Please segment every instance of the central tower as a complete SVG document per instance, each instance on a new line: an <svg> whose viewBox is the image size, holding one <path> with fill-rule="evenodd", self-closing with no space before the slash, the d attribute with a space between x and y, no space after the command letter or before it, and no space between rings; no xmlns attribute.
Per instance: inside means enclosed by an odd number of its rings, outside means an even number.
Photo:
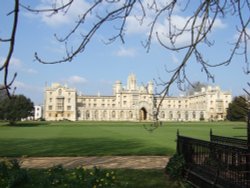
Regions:
<svg viewBox="0 0 250 188"><path fill-rule="evenodd" d="M128 77L127 84L127 89L130 90L136 90L137 89L136 76L134 74L130 74Z"/></svg>

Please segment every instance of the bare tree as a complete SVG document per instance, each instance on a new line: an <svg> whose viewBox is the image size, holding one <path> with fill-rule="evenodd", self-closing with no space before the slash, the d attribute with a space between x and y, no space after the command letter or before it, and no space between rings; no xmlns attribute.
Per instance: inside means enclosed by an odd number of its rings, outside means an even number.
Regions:
<svg viewBox="0 0 250 188"><path fill-rule="evenodd" d="M215 79L210 71L210 67L215 67L230 64L235 55L241 55L245 64L244 74L250 74L248 46L250 37L248 29L250 20L249 16L250 8L250 4L249 0L204 0L192 2L189 0L184 1L178 0L167 0L165 1L157 0L95 0L89 2L89 8L80 14L74 25L65 36L59 36L55 34L56 39L61 43L65 43L65 56L51 61L45 60L35 51L35 57L38 62L46 64L52 64L72 61L78 55L84 52L89 43L98 31L104 26L108 24L113 24L113 34L104 42L109 43L118 40L125 44L126 28L129 18L133 17L137 19L138 25L142 25L150 17L150 22L148 23L149 31L148 35L143 45L148 52L154 39L155 38L164 49L177 52L183 52L183 56L179 65L173 70L165 70L172 75L168 81L161 77L156 83L164 88L158 94L164 97L168 94L171 84L176 83L181 90L186 83L190 83L186 70L191 58L194 57L205 73L208 79ZM238 20L235 29L237 36L236 40L230 44L231 48L228 52L227 58L223 61L212 64L208 63L206 55L202 53L201 48L208 47L213 47L214 42L209 40L209 35L214 27L217 19L224 19L232 16ZM15 0L13 11L8 14L14 14L12 35L7 39L0 39L1 42L10 42L9 54L0 70L4 72L4 87L8 92L16 76L8 82L8 69L13 51L18 20L19 8L37 14L45 12L52 16L61 12L67 14L75 0L51 0L51 8L47 9L37 9L26 4L19 3L19 0ZM174 22L173 16L177 10L181 10L181 12L189 14L185 24L181 26L177 26ZM156 28L157 24L162 22L163 19L168 21L167 33L160 33ZM178 45L179 38L186 33L190 36L190 40L188 44ZM71 40L76 36L82 36L77 45L69 45ZM81 32L84 27L85 33ZM157 107L159 112L160 103Z"/></svg>

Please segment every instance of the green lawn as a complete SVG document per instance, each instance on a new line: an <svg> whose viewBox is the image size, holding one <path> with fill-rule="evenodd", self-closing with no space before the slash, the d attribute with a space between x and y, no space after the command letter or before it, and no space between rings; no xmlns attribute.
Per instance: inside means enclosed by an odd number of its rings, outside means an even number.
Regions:
<svg viewBox="0 0 250 188"><path fill-rule="evenodd" d="M150 132L144 128L143 123L129 122L37 122L35 123L23 122L18 124L20 126L10 127L3 123L0 123L0 157L35 156L85 156L118 155L172 155L175 151L176 144L175 142L177 129L179 129L181 135L186 135L207 140L209 137L209 131L211 127L214 134L226 136L242 136L246 135L246 130L242 127L246 127L246 123L232 122L223 122L209 123L205 122L193 123L176 122L174 123L165 123L154 131Z"/></svg>

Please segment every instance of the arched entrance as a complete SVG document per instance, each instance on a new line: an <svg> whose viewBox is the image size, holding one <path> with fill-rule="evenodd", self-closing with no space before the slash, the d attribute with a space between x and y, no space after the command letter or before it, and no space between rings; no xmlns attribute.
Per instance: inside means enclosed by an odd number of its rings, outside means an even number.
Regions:
<svg viewBox="0 0 250 188"><path fill-rule="evenodd" d="M147 112L145 108L143 108L145 107L141 108L139 114L140 112L140 121L147 120Z"/></svg>

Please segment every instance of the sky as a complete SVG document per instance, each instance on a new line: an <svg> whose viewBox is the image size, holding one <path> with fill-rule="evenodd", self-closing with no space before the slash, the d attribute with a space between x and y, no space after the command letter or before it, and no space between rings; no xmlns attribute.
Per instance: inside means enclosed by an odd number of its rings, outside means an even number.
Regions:
<svg viewBox="0 0 250 188"><path fill-rule="evenodd" d="M105 43L116 31L116 22L106 24L99 30L88 44L83 53L80 54L70 62L58 64L48 65L42 64L34 60L34 55L36 51L41 58L49 61L62 58L65 54L65 49L64 44L56 41L55 34L59 37L63 36L70 31L75 21L81 13L89 7L91 1L83 0L75 0L73 4L66 14L61 13L51 16L46 13L35 14L21 8L18 25L14 52L11 61L9 72L9 80L16 71L18 75L13 85L16 87L16 94L23 94L31 99L37 105L44 103L44 90L54 82L58 82L77 89L77 91L87 95L112 95L112 87L116 80L120 80L125 86L126 84L128 75L132 73L136 75L138 85L145 85L151 80L158 80L159 76L163 81L168 81L171 75L165 71L165 67L171 69L179 65L182 57L182 52L175 52L167 50L160 45L154 35L149 52L143 47L142 43L146 40L149 29L148 25L152 20L152 13L147 13L148 17L144 21L142 25L138 24L138 18L136 7L133 14L136 15L128 18L126 26L125 44L118 40L110 44ZM234 96L244 94L243 88L247 88L247 84L250 80L250 75L244 74L245 65L243 56L236 56L230 65L212 68L210 70L215 77L214 81L208 80L206 75L194 58L191 58L186 69L189 78L192 83L198 81L212 85L220 86L223 90L230 91ZM237 17L227 17L225 18L218 18L212 31L209 36L214 45L211 47L202 47L201 49L209 62L220 62L227 56L230 51L230 45L235 39L237 35L236 31ZM13 10L13 1L0 0L0 38L7 38L9 37L13 17L7 14ZM34 8L46 8L50 7L52 1L48 0L39 0L35 1L27 0L19 0L22 4L29 5ZM182 13L181 8L173 13L173 22L177 25L183 25L190 15L189 12ZM157 32L163 37L168 27L167 19L161 18L156 27ZM6 56L8 45L0 42L0 63L2 64ZM84 33L96 18L94 14L87 17L89 21L86 27L81 27L81 33ZM190 36L186 33L177 41L179 45L188 43ZM177 89L177 85L173 83L169 95L178 95L183 92ZM76 35L72 39L70 45L78 44L81 39L81 35ZM0 83L3 83L3 73L1 70L0 75ZM160 4L167 1L159 0ZM101 9L100 14L106 9ZM249 34L250 28L246 28Z"/></svg>

